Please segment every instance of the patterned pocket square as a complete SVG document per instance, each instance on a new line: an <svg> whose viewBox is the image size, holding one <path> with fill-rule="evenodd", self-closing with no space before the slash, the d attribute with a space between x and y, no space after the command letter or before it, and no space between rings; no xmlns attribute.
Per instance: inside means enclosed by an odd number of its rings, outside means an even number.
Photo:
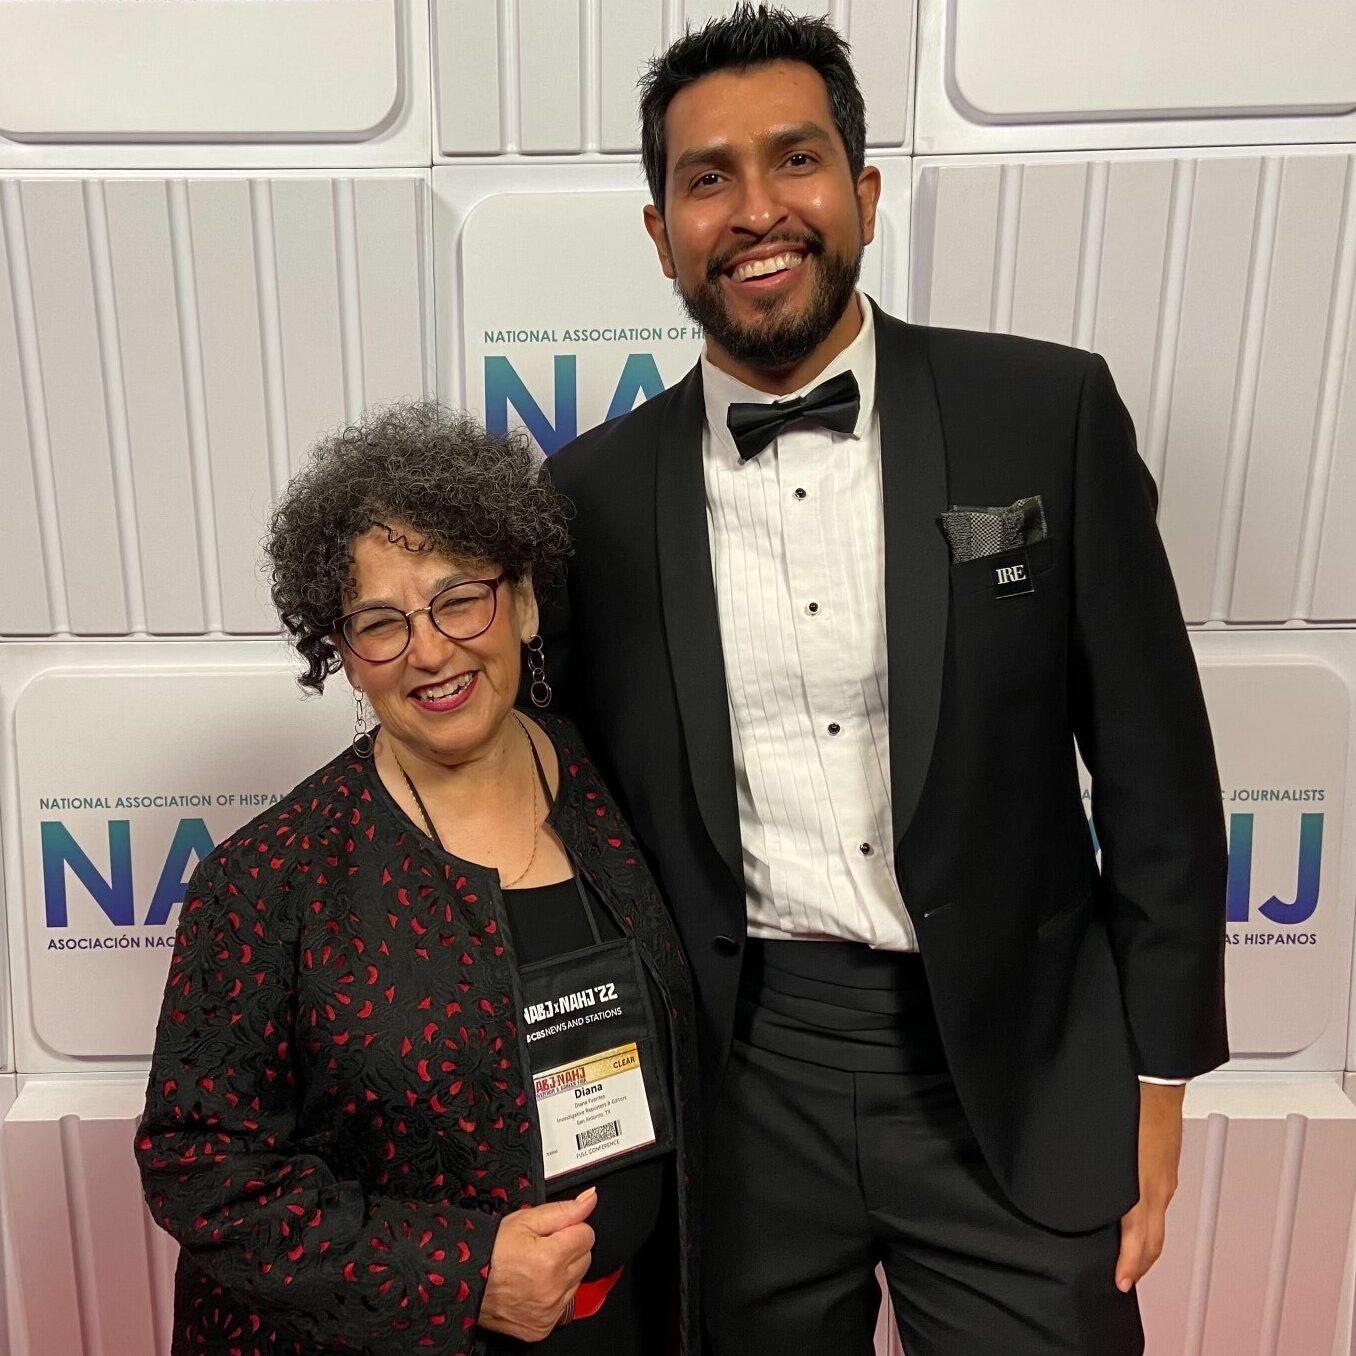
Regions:
<svg viewBox="0 0 1356 1356"><path fill-rule="evenodd" d="M1041 497L1037 495L1017 500L1009 507L997 507L956 505L938 517L938 521L951 549L952 562L957 564L1001 553L1044 540L1048 533Z"/></svg>

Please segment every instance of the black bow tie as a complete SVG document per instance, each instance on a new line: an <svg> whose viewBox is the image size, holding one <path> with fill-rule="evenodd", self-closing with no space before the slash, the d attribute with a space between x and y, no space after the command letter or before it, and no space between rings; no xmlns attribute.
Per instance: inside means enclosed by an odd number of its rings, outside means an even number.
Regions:
<svg viewBox="0 0 1356 1356"><path fill-rule="evenodd" d="M787 425L800 420L810 420L838 433L851 433L856 425L860 404L859 388L854 373L847 371L819 385L803 396L770 403L733 403L728 408L727 423L742 461L749 461L776 439Z"/></svg>

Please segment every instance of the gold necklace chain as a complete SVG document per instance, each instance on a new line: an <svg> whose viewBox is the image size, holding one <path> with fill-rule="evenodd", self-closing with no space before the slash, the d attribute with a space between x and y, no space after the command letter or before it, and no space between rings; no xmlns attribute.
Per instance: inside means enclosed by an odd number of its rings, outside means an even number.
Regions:
<svg viewBox="0 0 1356 1356"><path fill-rule="evenodd" d="M501 881L501 888L512 888L529 873L535 860L540 831L541 817L538 811L539 799L538 776L532 775L532 836L531 853L525 868L510 880ZM429 835L440 849L446 850L427 808L412 778L392 747L391 753L423 818ZM514 712L514 718L528 743L529 753L532 757L535 771L535 749L530 734L520 718Z"/></svg>
<svg viewBox="0 0 1356 1356"><path fill-rule="evenodd" d="M515 713L514 718L528 743L529 754L532 759L533 766L531 779L533 792L532 803L532 842L531 853L526 867L510 881L505 882L501 881L502 888L512 888L529 873L534 863L540 832L541 817L538 812L539 778L536 772L536 764L535 749L530 734L521 720Z"/></svg>

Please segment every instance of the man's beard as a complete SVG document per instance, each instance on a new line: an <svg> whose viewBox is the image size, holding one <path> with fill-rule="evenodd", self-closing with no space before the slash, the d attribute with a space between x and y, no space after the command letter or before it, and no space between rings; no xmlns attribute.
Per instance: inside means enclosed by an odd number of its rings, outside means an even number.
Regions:
<svg viewBox="0 0 1356 1356"><path fill-rule="evenodd" d="M756 368L781 371L800 362L825 340L852 300L860 273L862 249L851 257L828 252L822 236L814 232L802 238L772 237L765 244L784 242L804 250L806 256L799 267L815 267L816 275L807 307L798 314L779 314L785 304L779 296L759 300L755 303L767 318L763 323L747 327L734 319L727 306L721 280L730 260L742 251L730 251L709 263L704 281L690 293L675 279L674 289L692 320L703 327L705 334L735 360Z"/></svg>

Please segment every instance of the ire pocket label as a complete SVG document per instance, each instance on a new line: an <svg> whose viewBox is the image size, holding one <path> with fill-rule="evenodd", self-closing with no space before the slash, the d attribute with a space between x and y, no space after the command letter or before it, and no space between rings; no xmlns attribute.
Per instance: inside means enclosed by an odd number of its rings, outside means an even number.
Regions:
<svg viewBox="0 0 1356 1356"><path fill-rule="evenodd" d="M1034 588L1026 548L1020 548L997 554L989 558L994 594L998 599L1034 593Z"/></svg>

